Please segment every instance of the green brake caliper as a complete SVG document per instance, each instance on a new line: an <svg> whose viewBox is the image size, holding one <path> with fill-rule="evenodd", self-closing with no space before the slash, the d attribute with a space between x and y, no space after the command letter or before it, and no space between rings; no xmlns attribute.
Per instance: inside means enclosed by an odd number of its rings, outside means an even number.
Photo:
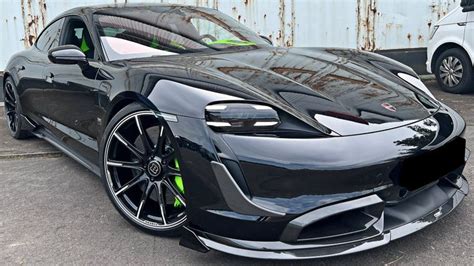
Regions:
<svg viewBox="0 0 474 266"><path fill-rule="evenodd" d="M174 179L175 184L181 194L184 194L184 187L183 183L182 178L181 176L175 176ZM174 206L176 208L182 207L182 203L175 197ZM176 169L180 170L179 162L176 158L174 161Z"/></svg>

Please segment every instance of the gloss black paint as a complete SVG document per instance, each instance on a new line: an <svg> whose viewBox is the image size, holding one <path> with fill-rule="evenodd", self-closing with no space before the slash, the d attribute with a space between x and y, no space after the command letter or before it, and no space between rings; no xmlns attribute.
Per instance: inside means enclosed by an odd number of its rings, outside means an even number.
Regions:
<svg viewBox="0 0 474 266"><path fill-rule="evenodd" d="M139 12L143 6L131 6L120 9L107 7L79 8L66 12L55 20L74 16L84 19L96 48L96 56L86 64L63 65L51 63L46 54L34 46L13 56L5 71L5 77L11 76L16 84L25 115L39 128L47 130L56 141L98 168L102 134L113 115L130 102L139 102L158 112L175 115L178 122L167 122L179 143L187 202L188 228L210 239L240 239L250 241L278 241L290 221L315 209L375 194L388 206L403 202L444 179L461 175L465 163L464 156L465 143L461 136L466 126L462 118L453 110L398 77L397 72L417 76L410 68L384 57L361 51L324 48L281 48L264 46L242 51L218 51L107 62L101 49L93 18L96 13L116 15ZM237 101L263 103L274 107L285 121L278 130L264 134L232 134L215 132L206 125L204 108L211 103ZM211 165L213 161L224 163L246 196L259 205L286 214L282 218L247 215L235 212L227 205ZM430 154L441 149L443 153L434 155L436 161L453 156L459 159L447 169L417 171L417 175L410 175L413 165L406 166L407 161ZM395 112L383 107L386 102L395 107ZM435 164L420 162L423 167L436 168ZM54 77L54 82L48 82L48 77ZM424 172L432 176L420 177Z"/></svg>

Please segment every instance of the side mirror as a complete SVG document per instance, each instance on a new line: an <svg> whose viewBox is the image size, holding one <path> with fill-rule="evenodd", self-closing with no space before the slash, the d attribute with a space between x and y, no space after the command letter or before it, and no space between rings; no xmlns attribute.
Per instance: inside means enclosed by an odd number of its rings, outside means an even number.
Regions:
<svg viewBox="0 0 474 266"><path fill-rule="evenodd" d="M272 40L268 37L264 35L261 35L259 36L271 45L273 46L273 44Z"/></svg>
<svg viewBox="0 0 474 266"><path fill-rule="evenodd" d="M73 45L62 45L64 46L59 46L48 51L48 57L51 62L58 64L82 64L87 63L87 59L86 56L77 46Z"/></svg>

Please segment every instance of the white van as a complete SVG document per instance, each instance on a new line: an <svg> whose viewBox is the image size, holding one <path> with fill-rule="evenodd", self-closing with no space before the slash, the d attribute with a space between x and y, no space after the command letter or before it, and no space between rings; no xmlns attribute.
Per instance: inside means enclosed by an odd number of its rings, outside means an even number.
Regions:
<svg viewBox="0 0 474 266"><path fill-rule="evenodd" d="M474 56L474 0L462 0L460 7L456 8L435 24L434 28L431 34L428 46L427 64L427 72L435 74L440 87L445 91L455 93L461 93L474 92L474 72L473 68Z"/></svg>

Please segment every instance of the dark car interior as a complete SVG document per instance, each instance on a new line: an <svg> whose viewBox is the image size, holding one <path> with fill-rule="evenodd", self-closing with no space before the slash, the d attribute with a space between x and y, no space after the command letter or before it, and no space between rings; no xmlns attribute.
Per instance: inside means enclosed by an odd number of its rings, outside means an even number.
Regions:
<svg viewBox="0 0 474 266"><path fill-rule="evenodd" d="M463 8L463 12L467 12L474 11L474 0L462 0L461 3L461 7Z"/></svg>
<svg viewBox="0 0 474 266"><path fill-rule="evenodd" d="M65 34L61 43L63 45L74 45L80 48L82 52L86 55L86 57L90 59L94 58L95 50L89 33L83 21L76 19L71 19L66 23L68 23L66 27Z"/></svg>

